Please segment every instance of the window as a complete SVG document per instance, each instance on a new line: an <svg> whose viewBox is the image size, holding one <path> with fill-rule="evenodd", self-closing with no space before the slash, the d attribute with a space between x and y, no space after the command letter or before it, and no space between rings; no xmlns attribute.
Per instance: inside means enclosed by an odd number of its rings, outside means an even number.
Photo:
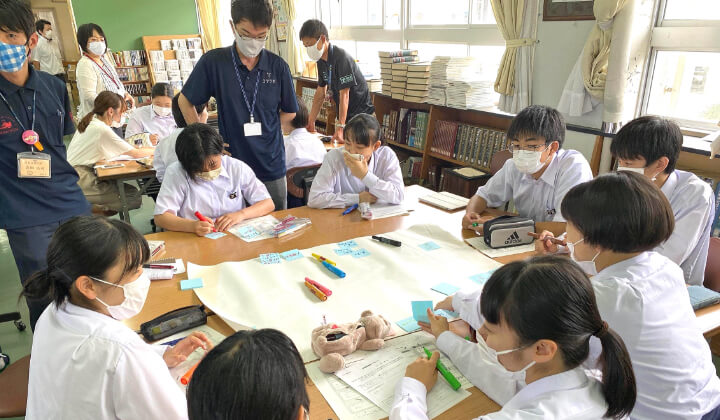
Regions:
<svg viewBox="0 0 720 420"><path fill-rule="evenodd" d="M421 61L431 61L436 56L450 56L463 57L468 55L468 44L450 43L430 43L410 42L408 48L413 49L417 49Z"/></svg>
<svg viewBox="0 0 720 420"><path fill-rule="evenodd" d="M434 0L409 0L410 10L410 26L464 25L469 22L469 2L466 0L446 0L442 1Z"/></svg>
<svg viewBox="0 0 720 420"><path fill-rule="evenodd" d="M495 25L496 21L494 15L490 2L490 0L473 0L472 7L471 24L490 24Z"/></svg>
<svg viewBox="0 0 720 420"><path fill-rule="evenodd" d="M308 20L315 19L316 17L316 12L315 8L316 2L315 0L296 0L296 6L295 8L296 12L296 19L295 30L299 33L302 24ZM230 3L225 1L224 3Z"/></svg>
<svg viewBox="0 0 720 420"><path fill-rule="evenodd" d="M653 29L651 40L651 52L641 108L641 114L657 115L675 119L683 128L706 130L715 130L720 119L720 0L663 0L660 5L656 25Z"/></svg>
<svg viewBox="0 0 720 420"><path fill-rule="evenodd" d="M343 26L382 26L382 22L383 0L341 0L341 13Z"/></svg>
<svg viewBox="0 0 720 420"><path fill-rule="evenodd" d="M368 42L358 41L356 44L356 54L354 57L358 62L358 64L364 75L370 75L376 78L380 78L380 68L378 56L378 51L390 51L400 49L400 42Z"/></svg>

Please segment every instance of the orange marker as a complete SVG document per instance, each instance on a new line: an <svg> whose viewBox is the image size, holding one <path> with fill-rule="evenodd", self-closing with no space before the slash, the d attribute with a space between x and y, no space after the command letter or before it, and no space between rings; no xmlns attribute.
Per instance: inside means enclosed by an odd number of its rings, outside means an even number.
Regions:
<svg viewBox="0 0 720 420"><path fill-rule="evenodd" d="M320 290L311 283L307 281L304 282L304 283L306 287L322 301L326 301L327 300L327 296Z"/></svg>
<svg viewBox="0 0 720 420"><path fill-rule="evenodd" d="M181 377L180 381L182 385L187 385L189 382L194 372L198 366L200 362L198 362L193 366Z"/></svg>

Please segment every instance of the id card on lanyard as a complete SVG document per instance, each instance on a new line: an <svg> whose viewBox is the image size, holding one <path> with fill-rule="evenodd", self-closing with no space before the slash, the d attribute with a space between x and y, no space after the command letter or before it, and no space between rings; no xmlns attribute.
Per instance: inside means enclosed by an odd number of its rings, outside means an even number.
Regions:
<svg viewBox="0 0 720 420"><path fill-rule="evenodd" d="M259 85L260 75L259 68L256 77L256 82L253 95L252 104L249 102L239 70L235 56L235 51L232 51L231 53L236 74L236 77L240 86L243 97L250 114L250 122L243 125L243 129L245 137L262 136L262 126L260 122L255 122L254 115L254 110L256 102Z"/></svg>
<svg viewBox="0 0 720 420"><path fill-rule="evenodd" d="M17 156L18 178L43 178L47 179L51 178L51 156L45 153L40 153L43 149L42 145L39 141L39 137L38 133L34 131L36 111L36 91L33 91L32 119L30 129L26 129L22 122L7 100L4 94L0 93L0 97L3 101L15 119L23 130L21 137L24 143L28 144L31 151L18 153ZM34 152L36 147L39 152Z"/></svg>
<svg viewBox="0 0 720 420"><path fill-rule="evenodd" d="M331 62L332 58L332 45L329 45L328 58L328 73L327 88L325 97L325 101L328 105L333 99L333 93L331 85L332 81L332 66Z"/></svg>

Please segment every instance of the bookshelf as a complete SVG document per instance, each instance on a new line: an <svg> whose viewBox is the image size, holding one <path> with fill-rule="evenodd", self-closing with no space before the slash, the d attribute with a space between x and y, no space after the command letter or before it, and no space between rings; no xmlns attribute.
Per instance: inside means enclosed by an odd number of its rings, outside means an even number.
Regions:
<svg viewBox="0 0 720 420"><path fill-rule="evenodd" d="M332 136L335 131L335 126L336 114L334 104L324 107L317 119L316 124L316 129L326 135ZM315 90L317 87L317 81L318 80L306 77L297 77L295 85L296 89L296 95L301 98L307 98L307 95L303 95L303 88ZM308 104L308 111L311 111L311 104Z"/></svg>
<svg viewBox="0 0 720 420"><path fill-rule="evenodd" d="M200 56L205 53L205 49L202 45L200 34L185 34L183 35L168 35L146 36L142 36L143 47L148 58L149 78L151 85L160 81L170 83L178 93ZM183 40L185 42L190 39L196 44L194 48L175 49L175 41ZM161 50L163 59L162 67L164 70L159 71L153 53ZM178 65L178 70L166 68L167 59L175 62L173 63ZM191 65L185 63L186 67L180 61L191 61ZM164 71L168 77L166 80L161 73ZM171 71L175 71L175 75L167 74ZM186 54L186 57L180 57L179 54ZM188 52L179 53L181 50L184 50Z"/></svg>
<svg viewBox="0 0 720 420"><path fill-rule="evenodd" d="M152 87L149 83L149 68L146 53L141 50L129 50L113 52L108 51L107 58L115 64L115 68L118 75L127 92L136 99L138 106L147 105L152 101L150 97Z"/></svg>

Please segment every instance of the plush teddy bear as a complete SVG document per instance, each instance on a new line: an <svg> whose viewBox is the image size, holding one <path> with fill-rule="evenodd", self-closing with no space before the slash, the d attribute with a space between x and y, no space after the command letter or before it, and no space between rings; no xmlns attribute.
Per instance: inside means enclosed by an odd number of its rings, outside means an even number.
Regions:
<svg viewBox="0 0 720 420"><path fill-rule="evenodd" d="M326 373L332 373L343 369L345 365L344 357L358 349L363 350L377 350L383 347L385 337L394 335L392 326L382 315L373 315L372 311L367 310L361 314L361 318L357 322L342 324L327 324L314 329L312 333L312 346L314 353L321 357L319 366L320 370Z"/></svg>

